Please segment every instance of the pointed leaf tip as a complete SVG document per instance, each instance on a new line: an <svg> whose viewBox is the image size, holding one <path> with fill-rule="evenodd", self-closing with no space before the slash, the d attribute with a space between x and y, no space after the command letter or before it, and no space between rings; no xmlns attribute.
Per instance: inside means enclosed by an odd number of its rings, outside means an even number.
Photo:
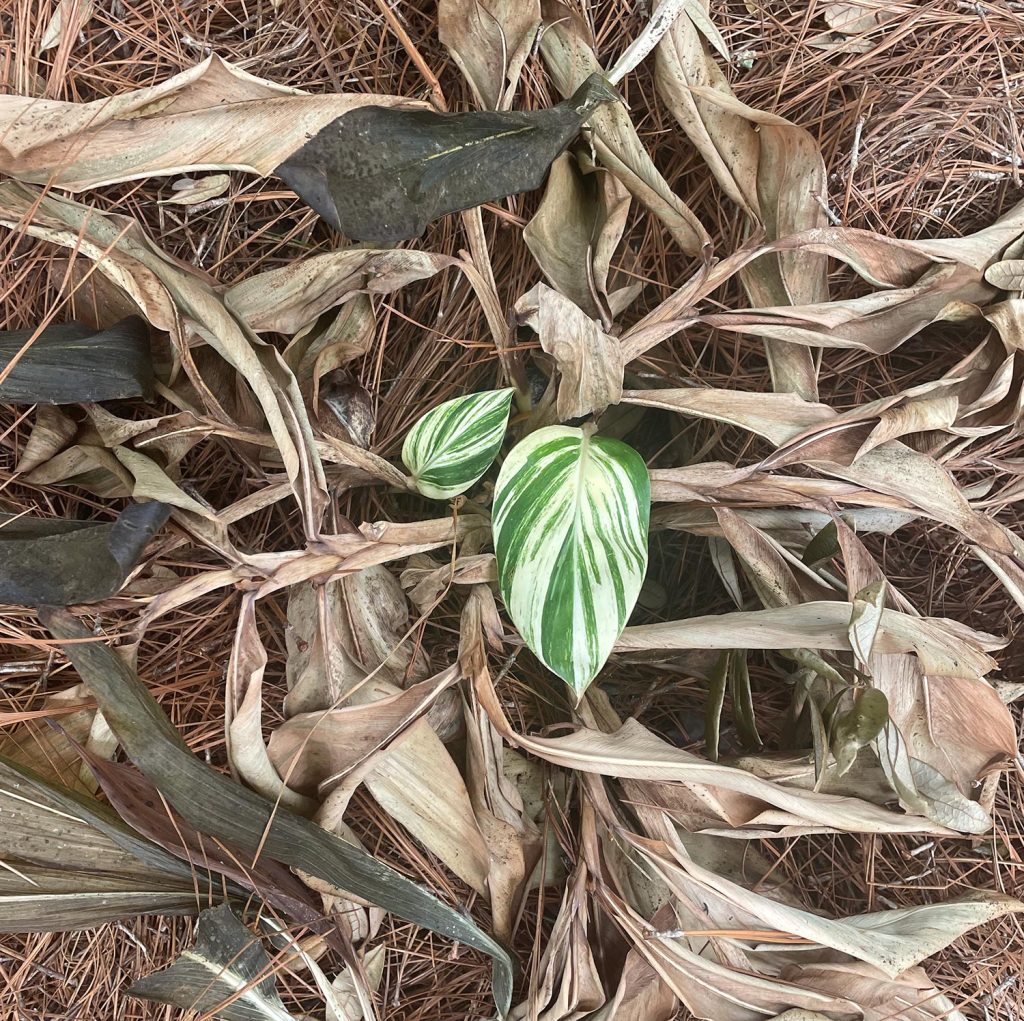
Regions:
<svg viewBox="0 0 1024 1021"><path fill-rule="evenodd" d="M626 444L567 426L552 426L534 432L513 449L500 471L495 490L493 524L500 588L509 613L525 641L543 663L569 685L579 700L608 658L638 598L648 562L647 540L650 511L650 485L645 461Z"/></svg>

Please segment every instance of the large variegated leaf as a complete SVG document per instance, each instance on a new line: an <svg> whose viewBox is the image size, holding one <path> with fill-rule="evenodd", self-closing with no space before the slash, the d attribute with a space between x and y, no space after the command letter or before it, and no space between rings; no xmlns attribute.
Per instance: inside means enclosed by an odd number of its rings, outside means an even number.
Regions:
<svg viewBox="0 0 1024 1021"><path fill-rule="evenodd" d="M510 615L530 649L581 697L608 657L638 597L648 562L647 541L650 507L650 484L644 460L632 449L619 441L592 435L589 429L554 426L535 431L513 449L500 471L495 491L493 524L500 588Z"/></svg>
<svg viewBox="0 0 1024 1021"><path fill-rule="evenodd" d="M479 480L498 454L506 429L514 388L507 388L462 396L443 403L422 417L409 433L403 446L402 459L412 474L417 490L431 499L448 499L462 493Z"/></svg>

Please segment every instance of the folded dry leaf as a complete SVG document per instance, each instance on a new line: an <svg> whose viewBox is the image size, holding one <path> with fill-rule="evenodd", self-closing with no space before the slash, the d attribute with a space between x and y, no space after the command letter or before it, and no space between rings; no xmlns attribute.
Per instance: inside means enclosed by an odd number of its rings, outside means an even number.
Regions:
<svg viewBox="0 0 1024 1021"><path fill-rule="evenodd" d="M415 102L392 96L332 93L313 95L252 76L214 54L198 65L155 85L83 104L10 95L0 97L0 172L27 182L46 184L75 192L115 182L202 170L241 170L265 176L334 119L363 105L423 107Z"/></svg>

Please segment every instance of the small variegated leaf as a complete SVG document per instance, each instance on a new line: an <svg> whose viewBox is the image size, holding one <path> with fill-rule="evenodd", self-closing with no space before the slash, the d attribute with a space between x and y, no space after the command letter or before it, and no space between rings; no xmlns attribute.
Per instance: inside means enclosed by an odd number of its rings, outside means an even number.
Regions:
<svg viewBox="0 0 1024 1021"><path fill-rule="evenodd" d="M403 446L402 459L412 476L416 489L427 498L445 500L461 494L481 478L497 456L506 430L514 388L506 388L467 395L444 402L420 418L408 435Z"/></svg>
<svg viewBox="0 0 1024 1021"><path fill-rule="evenodd" d="M648 563L647 541L650 510L650 484L645 462L634 450L618 440L593 436L592 430L553 425L534 432L512 449L499 474L494 495L493 527L500 588L509 613L525 642L545 665L568 683L579 700L605 662L638 598Z"/></svg>

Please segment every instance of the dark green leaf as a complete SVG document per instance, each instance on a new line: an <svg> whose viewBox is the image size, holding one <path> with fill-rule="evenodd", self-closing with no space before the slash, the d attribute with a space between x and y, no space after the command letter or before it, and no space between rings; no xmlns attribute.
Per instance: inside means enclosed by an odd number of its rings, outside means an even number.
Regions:
<svg viewBox="0 0 1024 1021"><path fill-rule="evenodd" d="M494 960L494 994L500 1013L506 1013L511 1001L513 966L508 952L461 912L446 905L422 888L353 844L344 841L314 823L268 801L219 774L193 756L142 681L121 658L109 648L94 641L91 632L67 612L49 607L40 610L40 618L62 645L131 760L169 802L194 828L255 856L259 852L376 904L404 919L456 939L489 955Z"/></svg>
<svg viewBox="0 0 1024 1021"><path fill-rule="evenodd" d="M836 556L840 551L837 526L833 520L827 524L818 532L814 535L807 545L801 561L808 566L814 566Z"/></svg>
<svg viewBox="0 0 1024 1021"><path fill-rule="evenodd" d="M832 749L840 776L844 775L851 767L860 749L874 741L889 720L889 706L885 693L875 688L861 689L855 698L854 705L835 719L832 729Z"/></svg>
<svg viewBox="0 0 1024 1021"><path fill-rule="evenodd" d="M128 992L134 996L229 1021L293 1021L294 1016L285 1009L278 993L270 959L259 938L240 923L226 903L204 911L199 917L195 945L183 953L168 967L143 978L133 984Z"/></svg>
<svg viewBox="0 0 1024 1021"><path fill-rule="evenodd" d="M21 764L0 755L0 923L0 932L58 931L90 927L128 917L146 914L190 913L198 910L197 896L207 898L210 888L203 876L156 845L132 832L110 809L88 797L48 781ZM242 894L232 883L227 889Z"/></svg>
<svg viewBox="0 0 1024 1021"><path fill-rule="evenodd" d="M94 602L111 597L120 589L150 540L167 520L170 509L167 505L155 502L129 504L113 523L38 518L0 513L0 603L28 605L68 605Z"/></svg>
<svg viewBox="0 0 1024 1021"><path fill-rule="evenodd" d="M377 242L396 241L420 236L432 218L540 187L551 163L578 133L582 124L599 104L619 99L600 74L593 74L567 100L551 108L527 112L480 111L454 114L364 106L336 118L274 171L336 229L352 239Z"/></svg>
<svg viewBox="0 0 1024 1021"><path fill-rule="evenodd" d="M130 316L104 330L97 331L76 321L48 326L28 344L36 330L0 332L0 377L8 365L15 363L0 385L0 402L59 404L95 402L153 395L153 371L147 325L140 317Z"/></svg>

